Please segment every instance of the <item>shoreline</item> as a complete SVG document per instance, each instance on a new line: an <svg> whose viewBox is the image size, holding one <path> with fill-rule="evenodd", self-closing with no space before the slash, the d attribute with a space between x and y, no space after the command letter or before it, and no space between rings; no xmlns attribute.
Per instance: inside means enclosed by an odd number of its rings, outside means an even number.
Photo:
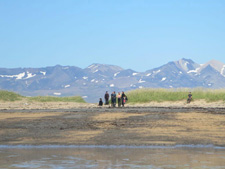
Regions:
<svg viewBox="0 0 225 169"><path fill-rule="evenodd" d="M32 102L25 100L22 100L18 101L0 101L0 110L13 110L11 109L20 110L25 110L42 109L47 110L51 109L54 110L63 109L61 110L68 109L74 109L85 108L90 109L94 108L95 109L97 108L108 109L110 105L105 105L101 107L100 108L96 102L96 104L92 103L86 103L66 102L44 102L32 101ZM207 102L204 100L197 100L192 102L188 104L187 105L186 101L177 101L173 102L171 101L157 102L151 101L153 102L143 103L134 103L136 104L127 103L124 108L130 108L128 107L135 108L146 108L144 107L153 108L224 108L225 110L225 102L223 101L211 102Z"/></svg>
<svg viewBox="0 0 225 169"><path fill-rule="evenodd" d="M82 148L93 149L97 148L106 149L121 149L125 148L132 149L175 149L184 148L188 148L193 149L191 148L208 149L214 149L225 150L225 145L224 147L220 146L215 146L211 144L207 145L196 144L196 145L191 144L187 145L61 145L57 144L53 145L21 145L1 145L0 143L0 149L48 149L71 148Z"/></svg>
<svg viewBox="0 0 225 169"><path fill-rule="evenodd" d="M105 107L87 107L89 108L83 107L79 108L63 109L18 109L0 109L0 113L15 112L22 113L20 112L29 113L27 112L33 113L52 112L62 112L67 113L86 112L123 112L132 113L151 112L189 112L193 111L205 113L218 114L225 114L225 107L168 107L134 107L128 106L130 107L117 107L113 108Z"/></svg>

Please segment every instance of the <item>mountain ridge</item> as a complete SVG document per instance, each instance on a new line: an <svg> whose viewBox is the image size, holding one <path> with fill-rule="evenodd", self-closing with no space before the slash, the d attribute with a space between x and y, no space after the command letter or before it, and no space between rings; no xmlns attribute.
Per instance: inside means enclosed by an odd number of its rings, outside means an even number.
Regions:
<svg viewBox="0 0 225 169"><path fill-rule="evenodd" d="M83 69L76 66L63 66L59 65L37 68L0 68L0 89L12 91L28 96L46 95L55 96L53 95L62 96L68 96L79 95L89 102L97 102L99 98L104 96L105 91L126 91L141 88L178 88L183 87L192 88L196 87L213 88L225 88L225 64L216 60L212 60L204 64L199 64L190 59L183 58L177 61L172 61L156 68L150 69L143 72L139 72L131 69L124 69L120 66L94 63Z"/></svg>

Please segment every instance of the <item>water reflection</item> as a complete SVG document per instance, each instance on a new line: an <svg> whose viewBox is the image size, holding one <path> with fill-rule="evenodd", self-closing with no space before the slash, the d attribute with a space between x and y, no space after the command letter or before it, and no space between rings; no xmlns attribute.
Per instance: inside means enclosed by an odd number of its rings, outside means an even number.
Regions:
<svg viewBox="0 0 225 169"><path fill-rule="evenodd" d="M213 147L171 147L167 148L159 147L129 147L124 146L118 147L88 147L70 146L52 147L48 146L40 147L36 146L30 147L0 147L0 168L80 168L108 169L113 168L145 168L143 169L158 168L224 168L225 164L225 150Z"/></svg>

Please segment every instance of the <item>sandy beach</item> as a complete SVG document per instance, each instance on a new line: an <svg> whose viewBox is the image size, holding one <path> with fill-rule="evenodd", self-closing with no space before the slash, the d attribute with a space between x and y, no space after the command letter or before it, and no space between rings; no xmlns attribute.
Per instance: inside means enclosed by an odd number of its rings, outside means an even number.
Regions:
<svg viewBox="0 0 225 169"><path fill-rule="evenodd" d="M27 99L23 99L19 101L8 102L6 101L0 102L0 110L9 109L65 109L84 108L94 108L98 107L98 103L85 103L65 102L36 102L28 101ZM208 108L225 108L225 103L224 101L212 102L207 102L204 100L199 100L189 103L191 104L187 104L186 101L166 102L152 102L146 103L126 104L125 107L174 107L185 107L193 108L197 107ZM110 106L103 106L104 108L108 108Z"/></svg>
<svg viewBox="0 0 225 169"><path fill-rule="evenodd" d="M125 108L110 108L106 106L100 108L93 104L61 103L25 103L21 101L17 102L4 102L0 104L0 145L16 145L20 144L37 145L46 145L50 144L55 145L169 145L176 145L180 144L185 145L195 144L212 145L225 147L225 106L221 103L200 103L194 102L190 104L180 103L169 104L167 103L155 103L131 105L127 104Z"/></svg>

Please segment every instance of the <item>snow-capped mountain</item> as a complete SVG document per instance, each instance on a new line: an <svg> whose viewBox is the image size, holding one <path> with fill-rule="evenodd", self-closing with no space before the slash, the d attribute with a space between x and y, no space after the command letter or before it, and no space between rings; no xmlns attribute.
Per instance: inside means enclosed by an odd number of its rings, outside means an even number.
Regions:
<svg viewBox="0 0 225 169"><path fill-rule="evenodd" d="M66 96L81 95L87 102L97 102L99 98L104 96L105 90L110 92L115 91L126 91L139 88L145 88L149 87L154 88L175 88L186 87L191 88L195 87L216 88L225 88L225 64L218 61L213 60L203 64L199 64L189 59L181 59L181 60L170 62L157 68L152 69L144 72L139 72L129 69L124 69L118 66L102 64L93 64L84 69L73 66L63 66L57 65L52 67L38 68L16 68L14 69L0 68L0 89L14 91L27 96L45 95Z"/></svg>

